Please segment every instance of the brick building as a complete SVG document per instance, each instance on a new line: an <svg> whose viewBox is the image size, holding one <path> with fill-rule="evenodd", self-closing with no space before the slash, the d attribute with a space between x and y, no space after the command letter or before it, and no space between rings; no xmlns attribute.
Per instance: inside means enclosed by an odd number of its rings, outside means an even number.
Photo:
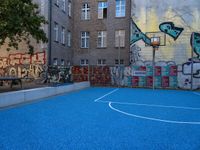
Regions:
<svg viewBox="0 0 200 150"><path fill-rule="evenodd" d="M120 59L121 64L129 65L129 50L130 16L131 11L130 7L131 7L130 0L102 0L104 1L96 0L82 0L84 1L77 0L73 0L74 9L73 7L74 20L73 41L73 64L76 65L117 65ZM118 45L120 41L120 46Z"/></svg>
<svg viewBox="0 0 200 150"><path fill-rule="evenodd" d="M68 65L70 65L72 60L72 39L73 23L72 8L72 4L71 0L52 0L52 4L49 5L51 5L49 15L50 15L48 20L51 22L50 29L49 34L50 32L51 38L49 35L49 41L50 39L48 54L51 55L47 58L50 60L49 64Z"/></svg>

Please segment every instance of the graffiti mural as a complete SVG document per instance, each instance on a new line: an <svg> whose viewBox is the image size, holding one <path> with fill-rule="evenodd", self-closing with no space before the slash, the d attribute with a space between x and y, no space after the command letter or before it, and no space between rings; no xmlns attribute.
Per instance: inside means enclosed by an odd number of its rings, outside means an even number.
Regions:
<svg viewBox="0 0 200 150"><path fill-rule="evenodd" d="M167 34L173 38L174 38L175 41L180 35L184 29L179 27L176 27L173 22L163 22L165 23L161 23L159 26L160 31L161 31Z"/></svg>
<svg viewBox="0 0 200 150"><path fill-rule="evenodd" d="M132 87L152 87L153 85L153 70L152 65L145 65L145 63L142 64L144 65L134 65L123 67L110 67L111 73L111 77L112 85L116 85ZM155 81L154 81L156 89L157 88L177 88L177 67L174 63L170 62L157 62L155 68Z"/></svg>
<svg viewBox="0 0 200 150"><path fill-rule="evenodd" d="M142 61L142 58L140 54L141 50L141 49L138 45L134 44L133 44L130 49L130 64L131 64L135 63L139 61Z"/></svg>
<svg viewBox="0 0 200 150"><path fill-rule="evenodd" d="M71 67L61 66L48 66L47 73L48 71L47 75L47 79L43 82L54 83L70 83L72 82L71 73Z"/></svg>
<svg viewBox="0 0 200 150"><path fill-rule="evenodd" d="M152 44L151 43L151 42L150 38L145 35L138 27L133 20L131 23L132 32L131 30L131 44L132 44L140 40L143 40L145 44L146 43L148 45Z"/></svg>
<svg viewBox="0 0 200 150"><path fill-rule="evenodd" d="M72 76L74 82L77 82L88 81L88 72L89 74L91 85L100 86L104 86L111 85L111 81L110 68L107 66L90 66L89 73L88 70L88 66L73 66L72 69L72 74L73 78Z"/></svg>
<svg viewBox="0 0 200 150"><path fill-rule="evenodd" d="M8 57L0 57L0 76L12 76L24 78L24 77L39 78L40 78L44 71L45 71L46 57L45 51L43 52L38 52L33 55L30 55L26 53L23 53L9 54Z"/></svg>
<svg viewBox="0 0 200 150"><path fill-rule="evenodd" d="M166 34L166 46L159 47L158 51L156 51L155 59L156 65L155 71L161 72L161 75L157 74L155 77L156 86L163 86L166 80L166 85L167 87L169 82L169 87L177 87L183 89L200 89L200 81L199 77L200 69L200 33L197 31L199 30L200 18L199 16L200 6L198 2L194 0L189 0L181 4L176 1L162 1L162 3L156 3L156 6L154 0L133 0L134 4L132 7L131 12L134 22L140 30L145 33L152 32L156 32L160 29L161 32ZM148 66L152 66L152 58L151 47L148 47L141 42L138 42L133 44L131 43L131 52L130 62L132 66L146 66L146 70L150 70ZM140 82L139 78L135 76L134 81L136 86L138 86L137 81ZM174 74L176 71L176 75L171 75L172 68L174 68ZM148 84L151 83L151 74L148 78ZM194 57L191 50L194 50ZM142 73L139 69L137 73ZM131 55L136 54L135 57ZM134 29L131 33L134 33ZM135 45L136 45L137 44L137 50Z"/></svg>
<svg viewBox="0 0 200 150"><path fill-rule="evenodd" d="M200 59L200 33L194 33L196 32L192 33L190 41L191 46L196 54L198 59Z"/></svg>

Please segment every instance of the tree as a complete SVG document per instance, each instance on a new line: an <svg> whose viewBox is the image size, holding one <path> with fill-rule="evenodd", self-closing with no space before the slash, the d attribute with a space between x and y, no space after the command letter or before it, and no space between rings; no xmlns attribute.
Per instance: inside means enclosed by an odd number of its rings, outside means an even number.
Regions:
<svg viewBox="0 0 200 150"><path fill-rule="evenodd" d="M33 38L39 43L40 41L44 42L44 43L48 41L48 40L45 33L41 27L43 24L47 24L47 22L44 17L40 15L39 9L38 5L32 2L32 0L0 0L0 46L4 44L7 40L8 42L8 46L7 50L10 50L11 47L18 49L18 44L23 41L25 41L25 42L29 48L29 52L31 55L34 51L34 47L31 44L31 38Z"/></svg>

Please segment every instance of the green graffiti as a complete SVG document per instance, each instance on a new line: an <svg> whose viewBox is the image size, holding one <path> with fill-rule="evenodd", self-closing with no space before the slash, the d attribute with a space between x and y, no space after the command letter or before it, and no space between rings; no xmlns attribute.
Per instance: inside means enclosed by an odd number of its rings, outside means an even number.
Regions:
<svg viewBox="0 0 200 150"><path fill-rule="evenodd" d="M161 23L159 26L160 31L161 31L165 33L174 38L174 40L176 40L182 32L184 29L179 27L175 27L175 26L173 22L163 22L165 23Z"/></svg>
<svg viewBox="0 0 200 150"><path fill-rule="evenodd" d="M200 33L197 33L193 32L191 36L190 42L193 49L199 59L200 59Z"/></svg>
<svg viewBox="0 0 200 150"><path fill-rule="evenodd" d="M131 44L132 44L140 40L142 40L148 45L152 44L151 43L151 42L150 38L145 35L137 26L132 20L132 24L131 39Z"/></svg>

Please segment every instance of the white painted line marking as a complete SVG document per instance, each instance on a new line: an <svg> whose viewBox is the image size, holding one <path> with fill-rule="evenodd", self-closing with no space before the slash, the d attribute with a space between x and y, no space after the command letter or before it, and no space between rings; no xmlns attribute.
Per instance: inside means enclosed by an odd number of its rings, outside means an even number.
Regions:
<svg viewBox="0 0 200 150"><path fill-rule="evenodd" d="M200 96L200 93L196 92L193 92L193 94Z"/></svg>
<svg viewBox="0 0 200 150"><path fill-rule="evenodd" d="M137 115L125 112L115 108L111 105L112 103L113 102L109 102L109 107L113 110L123 114L126 115L137 118L142 119L155 121L168 123L179 124L185 124L196 125L200 125L200 122L188 122L180 121L166 120L154 118L142 116Z"/></svg>
<svg viewBox="0 0 200 150"><path fill-rule="evenodd" d="M98 98L93 101L96 102L109 95L119 90L118 88L114 90Z"/></svg>
<svg viewBox="0 0 200 150"><path fill-rule="evenodd" d="M124 105L129 105L144 106L151 107L166 108L180 109L193 110L200 110L200 108L191 107L177 106L172 106L168 105L170 106L164 105L160 105L150 104L138 103L134 103L120 102L105 101L99 101L97 102L106 103L110 103Z"/></svg>

